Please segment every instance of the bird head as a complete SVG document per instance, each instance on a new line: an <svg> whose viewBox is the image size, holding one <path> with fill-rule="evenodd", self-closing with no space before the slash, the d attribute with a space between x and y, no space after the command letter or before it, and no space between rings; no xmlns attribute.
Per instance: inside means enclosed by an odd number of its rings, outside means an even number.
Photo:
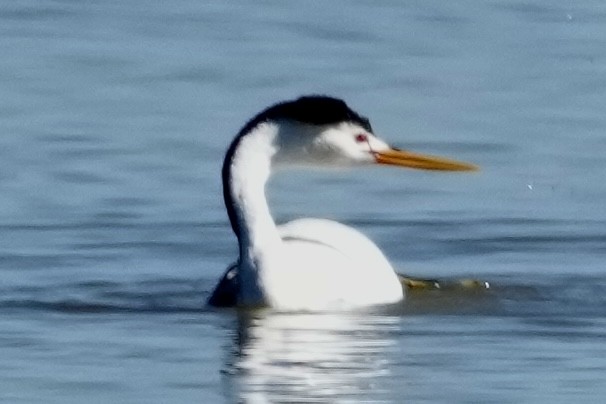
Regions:
<svg viewBox="0 0 606 404"><path fill-rule="evenodd" d="M252 122L248 124L262 124L271 126L275 132L276 152L273 157L273 162L277 167L289 166L340 167L378 164L428 170L451 171L470 171L478 169L475 165L446 158L421 154L392 147L385 141L375 135L368 119L351 110L342 100L323 96L308 96L272 106L255 118L259 122Z"/></svg>

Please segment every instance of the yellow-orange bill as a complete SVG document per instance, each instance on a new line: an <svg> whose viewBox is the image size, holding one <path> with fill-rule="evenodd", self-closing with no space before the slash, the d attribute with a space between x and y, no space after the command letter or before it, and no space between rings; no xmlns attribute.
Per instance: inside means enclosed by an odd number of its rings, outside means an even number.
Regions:
<svg viewBox="0 0 606 404"><path fill-rule="evenodd" d="M389 149L390 150L379 152L375 152L375 159L378 164L392 165L417 169L445 171L475 171L479 169L476 165L440 157L433 156L414 153L405 150Z"/></svg>

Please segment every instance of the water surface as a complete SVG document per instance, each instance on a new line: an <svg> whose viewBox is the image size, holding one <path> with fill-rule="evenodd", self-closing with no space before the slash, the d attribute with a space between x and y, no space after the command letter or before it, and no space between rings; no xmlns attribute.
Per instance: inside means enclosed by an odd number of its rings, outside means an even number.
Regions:
<svg viewBox="0 0 606 404"><path fill-rule="evenodd" d="M605 170L606 8L600 1L574 3L541 1L437 2L332 2L328 3L238 2L88 2L19 0L0 6L0 269L0 400L7 403L154 402L597 402L606 394L606 276L604 270L606 238ZM305 216L330 217L358 228L377 242L399 271L416 276L454 279L473 277L491 282L488 291L436 291L411 294L403 307L350 314L286 314L208 310L204 302L227 265L235 259L236 245L222 206L219 171L224 151L234 134L256 112L274 102L307 93L336 95L370 118L376 133L399 146L476 162L483 170L473 175L424 173L387 169L364 169L342 172L291 173L273 180L268 195L279 222Z"/></svg>

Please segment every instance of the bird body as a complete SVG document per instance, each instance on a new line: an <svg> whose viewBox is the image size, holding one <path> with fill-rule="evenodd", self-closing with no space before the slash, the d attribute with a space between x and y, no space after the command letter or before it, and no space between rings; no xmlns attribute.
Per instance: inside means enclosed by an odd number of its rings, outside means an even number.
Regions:
<svg viewBox="0 0 606 404"><path fill-rule="evenodd" d="M279 227L287 257L300 257L297 261L293 260L282 273L293 280L292 287L276 306L310 309L324 309L347 308L396 303L402 300L404 296L402 285L388 260L374 243L360 232L348 226L327 219L297 219ZM313 294L313 300L308 296Z"/></svg>
<svg viewBox="0 0 606 404"><path fill-rule="evenodd" d="M441 170L468 170L474 168L469 164L406 152L392 148L373 134L369 121L351 110L342 100L320 96L310 96L274 105L258 115L245 125L227 150L222 172L224 199L232 228L238 239L239 257L235 265L230 268L211 296L210 303L228 302L240 306L268 306L281 310L330 310L396 303L404 299L404 293L397 275L379 248L368 238L352 228L332 221L319 219L300 219L278 227L270 212L265 195L265 186L272 172L280 168L299 167L347 166L381 164L397 165L415 168Z"/></svg>

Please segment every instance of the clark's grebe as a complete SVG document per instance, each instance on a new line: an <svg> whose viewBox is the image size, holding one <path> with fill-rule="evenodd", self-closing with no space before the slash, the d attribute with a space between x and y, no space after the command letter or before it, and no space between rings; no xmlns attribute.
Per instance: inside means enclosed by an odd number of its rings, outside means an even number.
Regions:
<svg viewBox="0 0 606 404"><path fill-rule="evenodd" d="M210 305L268 306L281 310L317 310L351 308L400 302L404 296L402 285L395 271L378 247L360 232L337 222L320 219L300 219L278 226L272 217L265 196L265 185L274 170L281 167L355 166L379 164L429 170L456 171L468 171L477 169L474 165L443 158L418 154L391 147L373 133L369 120L350 109L344 101L326 96L305 96L295 100L283 102L270 107L257 115L244 126L228 148L222 169L223 195L230 222L239 244L239 259L227 271L209 300Z"/></svg>

